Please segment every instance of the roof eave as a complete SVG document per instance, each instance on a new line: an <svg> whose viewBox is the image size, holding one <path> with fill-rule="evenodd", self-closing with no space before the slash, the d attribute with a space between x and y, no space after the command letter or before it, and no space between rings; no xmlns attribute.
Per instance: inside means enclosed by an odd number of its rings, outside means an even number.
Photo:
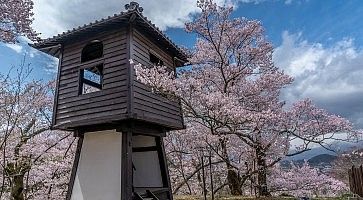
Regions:
<svg viewBox="0 0 363 200"><path fill-rule="evenodd" d="M145 23L146 23L148 28L155 32L159 36L171 47L170 49L175 52L177 57L182 60L187 60L187 55L174 43L158 28L149 20L136 10L131 11L123 12L116 14L105 19L97 20L88 24L85 24L82 26L77 27L57 35L50 38L45 39L37 43L29 44L30 46L39 50L47 54L57 57L59 56L57 51L60 45L62 45L68 40L74 37L83 32L92 30L102 26L106 27L112 23L120 23L124 18L126 23L129 23L129 19L134 13L139 18Z"/></svg>

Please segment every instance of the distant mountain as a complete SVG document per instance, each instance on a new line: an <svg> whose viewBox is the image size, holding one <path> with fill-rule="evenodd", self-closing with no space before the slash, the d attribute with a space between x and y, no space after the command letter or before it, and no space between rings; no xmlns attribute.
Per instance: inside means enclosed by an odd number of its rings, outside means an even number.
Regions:
<svg viewBox="0 0 363 200"><path fill-rule="evenodd" d="M334 142L332 143L330 148L334 150L334 152L332 151L330 151L322 147L317 147L313 148L310 150L292 157L288 157L283 160L285 160L289 161L304 160L308 160L318 155L326 154L336 156L341 153L345 151L350 150L356 148L362 148L363 146L363 141L357 142L358 143L353 143L338 141L340 142Z"/></svg>
<svg viewBox="0 0 363 200"><path fill-rule="evenodd" d="M315 156L308 160L309 165L314 166L318 166L323 164L324 165L331 165L337 157L338 156L327 154L322 154Z"/></svg>
<svg viewBox="0 0 363 200"><path fill-rule="evenodd" d="M322 154L315 156L311 158L308 160L309 164L314 165L321 163L330 163L334 161L337 157L338 156L327 154Z"/></svg>
<svg viewBox="0 0 363 200"><path fill-rule="evenodd" d="M312 149L303 153L296 155L292 157L288 157L283 160L291 161L304 160L308 160L318 155L326 154L333 155L337 156L337 153L330 151L322 147L315 147L317 148L312 148Z"/></svg>
<svg viewBox="0 0 363 200"><path fill-rule="evenodd" d="M326 170L331 168L334 161L337 157L336 155L326 154L319 154L321 155L317 155L309 159L291 160L290 161L286 160L282 161L281 164L284 168L290 168L291 166L291 162L296 165L301 166L303 165L305 161L307 161L309 165L315 168L318 168L322 170Z"/></svg>
<svg viewBox="0 0 363 200"><path fill-rule="evenodd" d="M347 151L351 151L355 149L362 148L363 144L363 141L362 141L355 143L343 142L339 141L341 142L335 142L331 144L330 148L334 150L335 151L330 151L322 147L317 147L313 148L310 150L292 157L288 157L284 159L280 162L281 166L285 168L289 168L292 161L295 165L297 165L301 166L305 161L306 160L309 164L310 166L318 168L322 170L323 171L329 170L331 167L334 161L340 153Z"/></svg>

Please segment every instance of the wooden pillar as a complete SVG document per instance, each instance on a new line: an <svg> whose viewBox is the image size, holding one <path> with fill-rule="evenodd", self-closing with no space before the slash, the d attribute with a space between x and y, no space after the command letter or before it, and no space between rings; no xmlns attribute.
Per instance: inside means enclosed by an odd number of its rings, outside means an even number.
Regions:
<svg viewBox="0 0 363 200"><path fill-rule="evenodd" d="M166 156L163 139L164 138L160 137L157 140L158 144L157 144L159 149L158 152L159 152L160 166L163 180L164 186L168 188L168 198L171 200L173 200L173 196L172 193L170 180L169 173Z"/></svg>
<svg viewBox="0 0 363 200"><path fill-rule="evenodd" d="M122 175L121 184L121 194L122 200L132 200L133 192L133 181L132 154L132 129L130 128L123 128L121 132L122 132L122 148L121 177Z"/></svg>
<svg viewBox="0 0 363 200"><path fill-rule="evenodd" d="M68 186L67 194L66 199L66 200L70 200L71 198L73 188L78 166L81 152L83 141L84 135L82 134L75 133L75 137L76 136L78 135L78 139L75 156L72 168L70 180Z"/></svg>

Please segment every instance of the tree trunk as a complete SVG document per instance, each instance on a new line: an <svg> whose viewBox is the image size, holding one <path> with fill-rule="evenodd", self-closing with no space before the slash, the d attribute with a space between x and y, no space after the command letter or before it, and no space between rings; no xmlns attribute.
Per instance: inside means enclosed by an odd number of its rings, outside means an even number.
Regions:
<svg viewBox="0 0 363 200"><path fill-rule="evenodd" d="M241 183L241 179L239 175L237 174L235 170L231 169L228 169L227 176L228 185L232 195L242 195Z"/></svg>
<svg viewBox="0 0 363 200"><path fill-rule="evenodd" d="M268 191L267 180L267 169L266 158L265 160L266 155L265 153L260 146L256 148L256 156L258 173L257 176L257 183L258 192L259 196L271 196L270 192Z"/></svg>
<svg viewBox="0 0 363 200"><path fill-rule="evenodd" d="M231 164L229 158L227 150L226 141L225 137L224 139L220 139L221 146L224 159L225 162L227 167L227 182L232 195L242 195L242 189L241 178Z"/></svg>
<svg viewBox="0 0 363 200"><path fill-rule="evenodd" d="M24 200L24 179L25 175L30 168L29 164L27 164L31 162L28 160L22 160L24 157L21 159L20 153L20 149L24 143L25 145L28 140L28 138L22 138L21 140L16 146L14 150L15 162L13 163L8 163L7 165L7 169L8 173L12 178L11 190L11 194L12 200Z"/></svg>
<svg viewBox="0 0 363 200"><path fill-rule="evenodd" d="M13 183L11 189L11 196L13 200L24 200L24 185L23 178L24 180L24 175L15 175L13 178Z"/></svg>

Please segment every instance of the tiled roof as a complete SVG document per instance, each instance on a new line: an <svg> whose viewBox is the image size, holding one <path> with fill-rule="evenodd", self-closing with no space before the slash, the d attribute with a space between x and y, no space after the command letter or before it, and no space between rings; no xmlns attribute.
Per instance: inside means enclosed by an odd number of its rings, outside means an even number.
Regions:
<svg viewBox="0 0 363 200"><path fill-rule="evenodd" d="M162 40L168 48L175 52L177 56L181 59L186 60L186 55L176 44L172 42L170 38L163 33L158 27L145 17L142 14L138 9L131 10L103 18L82 26L77 27L57 35L50 38L44 39L37 43L31 44L31 46L53 56L59 56L59 49L60 45L83 34L95 33L103 30L110 26L122 23L124 24L129 23L130 17L135 13L136 18L141 26L146 29L146 31L150 32L154 35Z"/></svg>

